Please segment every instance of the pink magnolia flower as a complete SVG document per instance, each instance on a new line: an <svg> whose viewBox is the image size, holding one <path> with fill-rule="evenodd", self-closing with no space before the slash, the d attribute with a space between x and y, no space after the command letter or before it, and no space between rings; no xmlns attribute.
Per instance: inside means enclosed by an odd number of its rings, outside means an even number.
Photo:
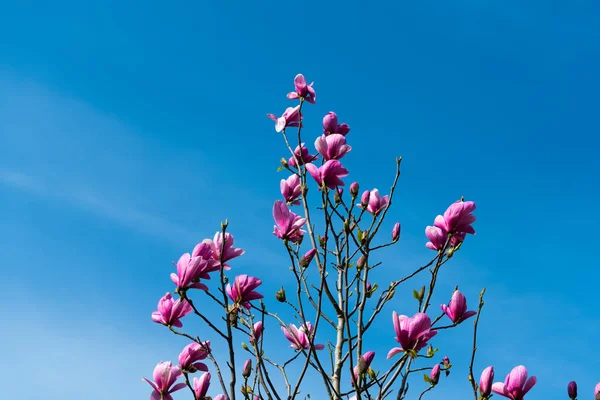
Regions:
<svg viewBox="0 0 600 400"><path fill-rule="evenodd" d="M254 324L253 329L253 333L251 333L250 338L250 343L257 343L257 341L261 338L263 331L263 321L259 321Z"/></svg>
<svg viewBox="0 0 600 400"><path fill-rule="evenodd" d="M456 246L461 243L464 242L466 235L466 233L462 232L458 232L454 234L453 234L451 238L450 243L452 246Z"/></svg>
<svg viewBox="0 0 600 400"><path fill-rule="evenodd" d="M362 357L364 361L364 365L360 367L362 367L363 371L359 371L359 365L356 365L353 369L353 373L354 377L350 377L351 381L352 386L355 382L359 382L360 374L366 372L370 366L373 360L375 355L375 351L369 351L364 354L363 355Z"/></svg>
<svg viewBox="0 0 600 400"><path fill-rule="evenodd" d="M180 383L174 386L173 385L182 374L181 370L177 367L173 367L171 362L159 362L156 366L153 372L154 383L146 378L142 378L154 389L150 397L150 400L174 400L170 394L182 389L187 385L184 383Z"/></svg>
<svg viewBox="0 0 600 400"><path fill-rule="evenodd" d="M480 377L479 387L479 391L482 397L489 397L491 393L492 389L492 384L494 377L494 370L493 366L489 366L484 369Z"/></svg>
<svg viewBox="0 0 600 400"><path fill-rule="evenodd" d="M471 224L477 219L472 213L476 208L475 202L470 201L466 202L458 201L449 206L443 216L436 217L434 224L436 226L448 233L455 234L453 233L460 232L472 234L476 233Z"/></svg>
<svg viewBox="0 0 600 400"><path fill-rule="evenodd" d="M234 239L233 235L229 233L225 233L225 243L223 243L223 232L216 232L213 240L206 239L202 242L210 245L213 252L213 259L220 262L221 261L224 263L242 255L246 252L242 248L234 248ZM230 269L227 264L225 269Z"/></svg>
<svg viewBox="0 0 600 400"><path fill-rule="evenodd" d="M512 400L523 400L525 395L533 388L537 381L536 377L534 376L528 378L528 372L525 366L520 365L514 368L506 377L504 383L499 382L492 384L492 391L495 393Z"/></svg>
<svg viewBox="0 0 600 400"><path fill-rule="evenodd" d="M356 197L358 194L359 190L359 186L358 182L353 182L350 186L350 193L352 197Z"/></svg>
<svg viewBox="0 0 600 400"><path fill-rule="evenodd" d="M181 328L183 326L180 319L188 314L193 310L189 303L180 299L174 301L170 293L166 293L159 301L158 306L158 310L152 313L152 321L168 326L173 326Z"/></svg>
<svg viewBox="0 0 600 400"><path fill-rule="evenodd" d="M226 396L222 394L221 394L217 395L217 396L212 399L214 400L227 400Z"/></svg>
<svg viewBox="0 0 600 400"><path fill-rule="evenodd" d="M248 378L251 374L252 370L252 359L247 359L244 364L242 371L242 375L244 378Z"/></svg>
<svg viewBox="0 0 600 400"><path fill-rule="evenodd" d="M340 134L344 136L348 134L351 128L346 123L338 124L338 118L335 112L329 112L323 119L323 126L325 135L336 134Z"/></svg>
<svg viewBox="0 0 600 400"><path fill-rule="evenodd" d="M595 386L594 395L594 400L600 400L600 383L599 383Z"/></svg>
<svg viewBox="0 0 600 400"><path fill-rule="evenodd" d="M210 346L210 341L206 341L201 344L196 342L188 344L182 351L179 356L179 365L182 371L187 371L191 372L200 371L209 371L205 364L197 361L206 359L211 351Z"/></svg>
<svg viewBox="0 0 600 400"><path fill-rule="evenodd" d="M309 250L303 255L299 261L299 265L304 268L306 268L309 266L317 252L317 250L313 248Z"/></svg>
<svg viewBox="0 0 600 400"><path fill-rule="evenodd" d="M276 132L280 132L289 127L297 127L301 125L301 120L300 105L295 107L288 107L284 112L281 117L277 117L273 114L267 114L267 117L277 122L275 128Z"/></svg>
<svg viewBox="0 0 600 400"><path fill-rule="evenodd" d="M188 253L184 253L177 262L177 264L173 263L177 269L177 274L173 273L170 276L171 280L176 284L178 289L185 289L194 288L204 290L208 290L207 286L199 282L200 278L211 279L205 271L208 266L208 262L200 257L193 257Z"/></svg>
<svg viewBox="0 0 600 400"><path fill-rule="evenodd" d="M393 348L389 352L387 357L388 359L400 352L409 350L413 350L417 352L426 346L428 341L437 334L437 331L431 329L431 321L427 314L423 313L418 313L411 317L404 315L398 315L394 310L393 315L393 322L396 335L395 339L402 347Z"/></svg>
<svg viewBox="0 0 600 400"><path fill-rule="evenodd" d="M373 215L377 215L386 208L389 202L389 198L388 194L383 197L380 196L378 189L372 189L374 190L364 192L361 198L361 203L356 204L363 209L366 203L366 210Z"/></svg>
<svg viewBox="0 0 600 400"><path fill-rule="evenodd" d="M297 159L302 162L300 163L305 165L317 159L319 156L309 154L309 150L305 147L305 143L302 143L296 147L294 151L294 156L290 157L288 161L288 165L297 169L296 160Z"/></svg>
<svg viewBox="0 0 600 400"><path fill-rule="evenodd" d="M429 377L433 385L435 385L439 382L440 372L440 364L436 364L432 369Z"/></svg>
<svg viewBox="0 0 600 400"><path fill-rule="evenodd" d="M477 314L475 311L467 311L466 297L458 290L455 290L450 301L448 305L444 304L440 306L443 312L456 324L460 323L465 320Z"/></svg>
<svg viewBox="0 0 600 400"><path fill-rule="evenodd" d="M300 351L300 349L309 350L310 348L310 343L309 334L312 339L314 332L314 328L310 322L306 322L306 328L303 324L299 329L293 324L291 324L286 327L282 326L281 329L285 336L291 344L290 347ZM314 344L315 350L320 350L324 349L324 344Z"/></svg>
<svg viewBox="0 0 600 400"><path fill-rule="evenodd" d="M287 98L290 99L295 99L302 98L310 103L315 104L316 99L316 95L315 91L313 87L314 82L309 85L307 85L305 77L301 74L298 74L294 80L295 88L295 92L288 93Z"/></svg>
<svg viewBox="0 0 600 400"><path fill-rule="evenodd" d="M213 250L213 243L210 239L206 239L195 246L192 252L191 257L199 257L206 260L207 264L206 268L202 272L207 273L200 276L201 279L210 279L209 272L219 271L220 267L219 258ZM220 255L220 248L219 253Z"/></svg>
<svg viewBox="0 0 600 400"><path fill-rule="evenodd" d="M297 205L301 204L300 198L302 193L300 178L298 175L295 174L290 176L286 179L282 179L280 182L280 189L283 197L288 205Z"/></svg>
<svg viewBox="0 0 600 400"><path fill-rule="evenodd" d="M315 148L323 157L327 162L327 160L340 159L349 152L351 151L352 147L346 144L346 140L344 136L340 134L332 134L328 136L323 135L317 138L315 142Z"/></svg>
<svg viewBox="0 0 600 400"><path fill-rule="evenodd" d="M290 211L283 201L278 200L274 203L273 210L273 215L275 220L274 233L278 238L288 240L293 243L299 242L305 231L300 228L306 223L306 219L301 217Z"/></svg>
<svg viewBox="0 0 600 400"><path fill-rule="evenodd" d="M392 233L392 241L395 242L398 240L399 240L400 234L401 226L399 222L396 222L393 228Z"/></svg>
<svg viewBox="0 0 600 400"><path fill-rule="evenodd" d="M429 241L426 245L427 248L437 251L441 251L446 243L447 238L447 234L441 229L437 227L433 226L426 226L425 233Z"/></svg>
<svg viewBox="0 0 600 400"><path fill-rule="evenodd" d="M206 398L206 394L208 390L210 385L211 375L209 372L205 372L200 378L194 378L193 380L194 394L196 398L202 400Z"/></svg>
<svg viewBox="0 0 600 400"><path fill-rule="evenodd" d="M567 389L568 395L571 400L575 400L577 396L577 385L575 381L570 381L567 387Z"/></svg>
<svg viewBox="0 0 600 400"><path fill-rule="evenodd" d="M232 301L236 304L240 304L247 309L251 309L250 300L263 299L263 295L253 290L262 284L262 280L243 274L235 277L233 285L229 284L226 287L226 292Z"/></svg>
<svg viewBox="0 0 600 400"><path fill-rule="evenodd" d="M320 167L318 167L313 164L307 164L306 168L310 174L319 185L320 187L325 186L331 189L334 189L338 186L343 186L344 182L340 179L348 175L348 170L342 166L342 164L337 160L329 160Z"/></svg>

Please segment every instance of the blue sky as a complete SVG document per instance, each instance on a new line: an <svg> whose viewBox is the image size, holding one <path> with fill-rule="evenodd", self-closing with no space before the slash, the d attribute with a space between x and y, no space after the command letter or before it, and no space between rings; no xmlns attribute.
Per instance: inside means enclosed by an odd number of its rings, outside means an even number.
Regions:
<svg viewBox="0 0 600 400"><path fill-rule="evenodd" d="M376 7L355 1L255 2L96 2L91 4L71 1L6 3L0 16L0 190L3 291L8 302L0 335L4 395L15 399L67 399L146 398L150 388L141 381L159 360L175 359L185 343L149 320L159 298L172 287L170 262L218 229L220 221L228 217L238 245L248 250L234 268L263 278L268 291L282 283L271 278L288 267L281 244L272 236L271 205L279 196L278 161L285 149L265 113L281 113L290 103L285 97L298 71L315 81L318 104L306 108L307 142L314 142L323 114L332 110L351 125L348 180L385 191L393 177L394 157L404 155L403 173L388 227L397 219L403 223L402 243L382 255L385 264L377 282L398 278L430 257L422 231L447 205L461 196L477 201L477 232L443 274L434 304L447 301L456 283L474 306L481 286L489 288L481 329L477 371L493 363L499 381L514 365L525 364L539 379L528 399L566 397L567 381L578 380L582 398L589 398L600 375L593 371L600 353L596 345L600 324L597 295L598 266L594 233L598 218L600 164L598 131L600 5L592 1L549 2L467 1L380 2ZM436 347L453 359L454 371L429 398L447 394L460 399L470 393L466 379L469 324L435 339ZM398 295L378 326L375 366L383 369L385 352L394 345L390 311L414 313L411 297Z"/></svg>

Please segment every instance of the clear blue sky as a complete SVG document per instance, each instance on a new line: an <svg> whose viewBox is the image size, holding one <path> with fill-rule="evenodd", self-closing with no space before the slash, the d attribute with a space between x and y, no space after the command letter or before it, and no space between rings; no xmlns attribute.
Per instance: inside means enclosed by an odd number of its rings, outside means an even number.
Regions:
<svg viewBox="0 0 600 400"><path fill-rule="evenodd" d="M377 2L334 1L124 2L4 2L0 16L0 192L2 260L0 287L6 299L0 338L2 388L5 398L81 400L147 398L150 388L139 379L150 375L157 361L175 359L185 343L149 320L159 297L172 288L170 262L205 237L211 237L225 217L246 255L233 265L239 271L262 277L270 291L280 284L271 278L288 267L281 245L272 234L271 205L279 195L278 159L286 153L266 113L280 114L291 103L284 97L299 71L315 82L318 104L307 107L307 142L314 142L322 116L331 109L350 125L349 179L386 191L393 174L394 156L404 155L403 174L389 226L396 220L403 222L402 242L387 253L379 282L397 277L430 257L423 231L433 218L461 195L478 203L476 233L443 274L435 302L446 302L457 282L474 307L480 287L488 288L477 371L493 363L500 381L514 365L525 364L539 381L527 399L566 398L566 382L577 378L582 399L589 398L600 375L597 371L599 319L597 239L600 169L598 120L600 9L598 1L464 1ZM429 398L440 398L442 391L455 399L467 396L466 361L469 325L435 339L435 344L455 361L454 371ZM374 366L384 368L386 351L394 346L391 311L413 313L412 299L399 296L383 316Z"/></svg>

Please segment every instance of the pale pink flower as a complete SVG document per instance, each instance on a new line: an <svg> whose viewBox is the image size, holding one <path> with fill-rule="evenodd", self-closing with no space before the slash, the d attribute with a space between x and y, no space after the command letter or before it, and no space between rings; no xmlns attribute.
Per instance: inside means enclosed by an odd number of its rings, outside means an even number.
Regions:
<svg viewBox="0 0 600 400"><path fill-rule="evenodd" d="M377 215L387 207L389 202L389 196L387 195L381 197L377 188L370 191L365 191L361 197L361 203L356 204L363 209L366 204L366 210L373 215Z"/></svg>
<svg viewBox="0 0 600 400"><path fill-rule="evenodd" d="M282 115L281 117L277 117L273 114L267 114L267 117L277 122L275 128L276 132L280 132L289 127L298 127L301 123L301 118L300 107L299 105L295 107L288 107Z"/></svg>
<svg viewBox="0 0 600 400"><path fill-rule="evenodd" d="M214 240L206 239L202 242L210 246L212 250L212 258L219 263L224 262L224 269L228 270L231 267L225 263L244 254L244 250L240 248L234 248L234 239L233 235L227 232L225 234L225 243L223 243L223 232L216 232L213 239Z"/></svg>
<svg viewBox="0 0 600 400"><path fill-rule="evenodd" d="M492 389L492 385L494 377L494 370L493 366L489 366L483 370L480 378L479 387L479 391L482 397L488 397L491 393Z"/></svg>
<svg viewBox="0 0 600 400"><path fill-rule="evenodd" d="M179 367L173 367L171 362L159 362L156 366L153 372L154 383L146 378L141 378L144 380L154 389L150 397L150 400L174 400L170 394L182 389L187 385L184 383L180 383L173 386L176 381L182 374L182 373Z"/></svg>
<svg viewBox="0 0 600 400"><path fill-rule="evenodd" d="M595 386L594 393L594 400L600 400L600 383L599 383Z"/></svg>
<svg viewBox="0 0 600 400"><path fill-rule="evenodd" d="M174 301L170 293L166 293L159 301L158 306L158 310L152 313L152 321L168 326L173 326L181 328L183 326L180 320L183 317L192 312L192 308L188 302L181 299Z"/></svg>
<svg viewBox="0 0 600 400"><path fill-rule="evenodd" d="M340 179L348 175L348 170L342 166L342 164L337 160L331 160L326 162L320 167L318 167L313 164L307 164L306 168L315 181L319 184L320 187L325 186L331 189L335 189L338 186L343 186L344 182Z"/></svg>
<svg viewBox="0 0 600 400"><path fill-rule="evenodd" d="M417 352L426 346L428 341L437 334L437 331L431 329L431 321L428 315L424 313L418 313L411 317L404 315L398 315L394 310L393 315L394 328L396 335L395 339L402 347L393 348L388 354L388 359L400 352L404 351L413 350Z"/></svg>
<svg viewBox="0 0 600 400"><path fill-rule="evenodd" d="M239 304L249 310L251 308L250 301L253 300L262 299L263 295L253 290L262 284L262 280L243 274L235 277L233 285L227 283L226 292L230 298L235 304Z"/></svg>
<svg viewBox="0 0 600 400"><path fill-rule="evenodd" d="M293 324L291 324L286 327L282 325L281 329L285 336L291 344L290 347L300 351L300 349L309 350L310 346L309 334L312 339L314 332L314 328L310 322L306 322L306 328L303 324L299 329ZM315 350L320 350L324 349L324 344L314 344Z"/></svg>
<svg viewBox="0 0 600 400"><path fill-rule="evenodd" d="M525 366L521 365L512 369L512 370L506 377L504 383L497 382L492 385L492 391L495 393L512 400L523 400L525 395L533 388L537 381L536 377L534 376L528 378L528 372Z"/></svg>
<svg viewBox="0 0 600 400"><path fill-rule="evenodd" d="M301 217L290 211L288 207L282 201L278 200L274 203L273 210L273 215L275 220L274 233L278 238L288 240L293 243L299 242L305 231L300 228L306 223L306 219Z"/></svg>
<svg viewBox="0 0 600 400"><path fill-rule="evenodd" d="M465 320L477 314L475 311L467 311L466 297L458 290L455 290L450 301L448 305L444 304L440 306L443 312L456 324L460 323Z"/></svg>
<svg viewBox="0 0 600 400"><path fill-rule="evenodd" d="M330 112L323 118L323 122L324 134L327 135L336 134L340 134L344 136L348 134L351 128L346 123L338 124L338 118L335 112Z"/></svg>
<svg viewBox="0 0 600 400"><path fill-rule="evenodd" d="M294 151L294 156L290 157L288 161L288 165L292 167L297 168L296 160L297 158L301 165L305 165L317 159L318 157L317 155L313 155L309 154L309 150L305 147L305 143L302 143L296 147Z"/></svg>
<svg viewBox="0 0 600 400"><path fill-rule="evenodd" d="M396 222L393 228L392 233L392 241L395 242L399 240L400 236L400 234L401 226L399 222Z"/></svg>
<svg viewBox="0 0 600 400"><path fill-rule="evenodd" d="M205 399L208 390L210 385L211 375L209 372L205 372L200 378L194 378L193 380L194 394L196 398L201 400Z"/></svg>
<svg viewBox="0 0 600 400"><path fill-rule="evenodd" d="M302 194L301 184L299 175L294 174L285 179L280 180L280 189L283 197L288 205L297 205L301 204L300 198Z"/></svg>
<svg viewBox="0 0 600 400"><path fill-rule="evenodd" d="M433 226L426 226L425 233L429 241L426 245L426 247L433 250L438 251L442 250L446 242L447 238L447 234L441 229L437 227Z"/></svg>
<svg viewBox="0 0 600 400"><path fill-rule="evenodd" d="M295 88L295 92L288 93L287 98L290 99L295 99L302 98L310 103L314 104L316 100L316 95L315 91L313 87L314 82L309 85L307 85L305 77L301 74L298 74L294 80Z"/></svg>
<svg viewBox="0 0 600 400"><path fill-rule="evenodd" d="M193 288L204 290L208 290L207 286L199 282L200 278L209 279L208 273L205 272L208 266L208 262L200 257L193 257L188 253L184 253L177 262L177 264L173 263L177 269L177 274L173 273L170 276L171 280L177 285L177 288L183 290Z"/></svg>
<svg viewBox="0 0 600 400"><path fill-rule="evenodd" d="M338 160L351 151L352 147L346 144L346 140L344 136L340 134L332 134L328 136L323 135L317 138L315 142L315 147L317 151L321 154L326 161L336 159Z"/></svg>

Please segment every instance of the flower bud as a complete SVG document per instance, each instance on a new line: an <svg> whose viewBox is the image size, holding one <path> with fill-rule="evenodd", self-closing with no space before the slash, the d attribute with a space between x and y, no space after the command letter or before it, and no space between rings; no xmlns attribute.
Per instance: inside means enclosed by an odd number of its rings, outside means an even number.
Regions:
<svg viewBox="0 0 600 400"><path fill-rule="evenodd" d="M361 355L358 360L357 364L358 374L361 375L365 373L369 367L364 357Z"/></svg>
<svg viewBox="0 0 600 400"><path fill-rule="evenodd" d="M252 361L251 359L247 359L244 364L244 366L242 372L242 376L247 379L248 378L250 377L252 370Z"/></svg>
<svg viewBox="0 0 600 400"><path fill-rule="evenodd" d="M483 370L480 378L479 387L479 391L482 397L486 398L490 396L492 388L492 385L494 377L494 370L493 366L490 366Z"/></svg>
<svg viewBox="0 0 600 400"><path fill-rule="evenodd" d="M361 197L361 202L363 207L365 207L368 205L370 197L370 192L371 191L368 190L364 191Z"/></svg>
<svg viewBox="0 0 600 400"><path fill-rule="evenodd" d="M326 249L327 241L327 236L325 235L321 237L319 237L319 242L320 246L324 249Z"/></svg>
<svg viewBox="0 0 600 400"><path fill-rule="evenodd" d="M361 255L357 261L357 268L359 271L363 269L363 268L367 266L367 260L366 256L362 255Z"/></svg>
<svg viewBox="0 0 600 400"><path fill-rule="evenodd" d="M341 202L341 197L343 193L343 188L337 188L337 189L334 194L334 201L336 204L340 204Z"/></svg>
<svg viewBox="0 0 600 400"><path fill-rule="evenodd" d="M425 289L426 287L423 285L419 291L418 294L421 301L424 297Z"/></svg>
<svg viewBox="0 0 600 400"><path fill-rule="evenodd" d="M282 286L280 290L276 292L275 296L278 301L282 303L286 301L286 297L285 290Z"/></svg>
<svg viewBox="0 0 600 400"><path fill-rule="evenodd" d="M299 265L303 268L307 268L310 264L314 257L316 253L316 249L312 249L308 251L300 258L299 263Z"/></svg>
<svg viewBox="0 0 600 400"><path fill-rule="evenodd" d="M432 370L429 377L431 381L432 385L436 385L439 381L440 373L440 366L441 365L437 364L432 368Z"/></svg>
<svg viewBox="0 0 600 400"><path fill-rule="evenodd" d="M287 169L288 167L288 162L285 158L281 158L280 162L283 167Z"/></svg>
<svg viewBox="0 0 600 400"><path fill-rule="evenodd" d="M240 391L244 396L253 394L252 393L252 388L251 390L250 386L244 385L242 385Z"/></svg>
<svg viewBox="0 0 600 400"><path fill-rule="evenodd" d="M241 345L244 350L249 351L249 349L247 345L246 346L246 342L245 344L243 341Z"/></svg>
<svg viewBox="0 0 600 400"><path fill-rule="evenodd" d="M350 193L353 198L357 197L359 190L359 186L358 182L353 182L350 186Z"/></svg>
<svg viewBox="0 0 600 400"><path fill-rule="evenodd" d="M448 369L449 368L451 367L451 364L449 359L448 356L444 356L443 361L442 360L444 368Z"/></svg>
<svg viewBox="0 0 600 400"><path fill-rule="evenodd" d="M577 396L577 385L575 381L570 381L567 388L568 392L568 395L571 400L575 400Z"/></svg>
<svg viewBox="0 0 600 400"><path fill-rule="evenodd" d="M401 227L399 222L396 222L396 223L393 228L392 233L392 241L395 242L399 240L400 235L400 231Z"/></svg>

